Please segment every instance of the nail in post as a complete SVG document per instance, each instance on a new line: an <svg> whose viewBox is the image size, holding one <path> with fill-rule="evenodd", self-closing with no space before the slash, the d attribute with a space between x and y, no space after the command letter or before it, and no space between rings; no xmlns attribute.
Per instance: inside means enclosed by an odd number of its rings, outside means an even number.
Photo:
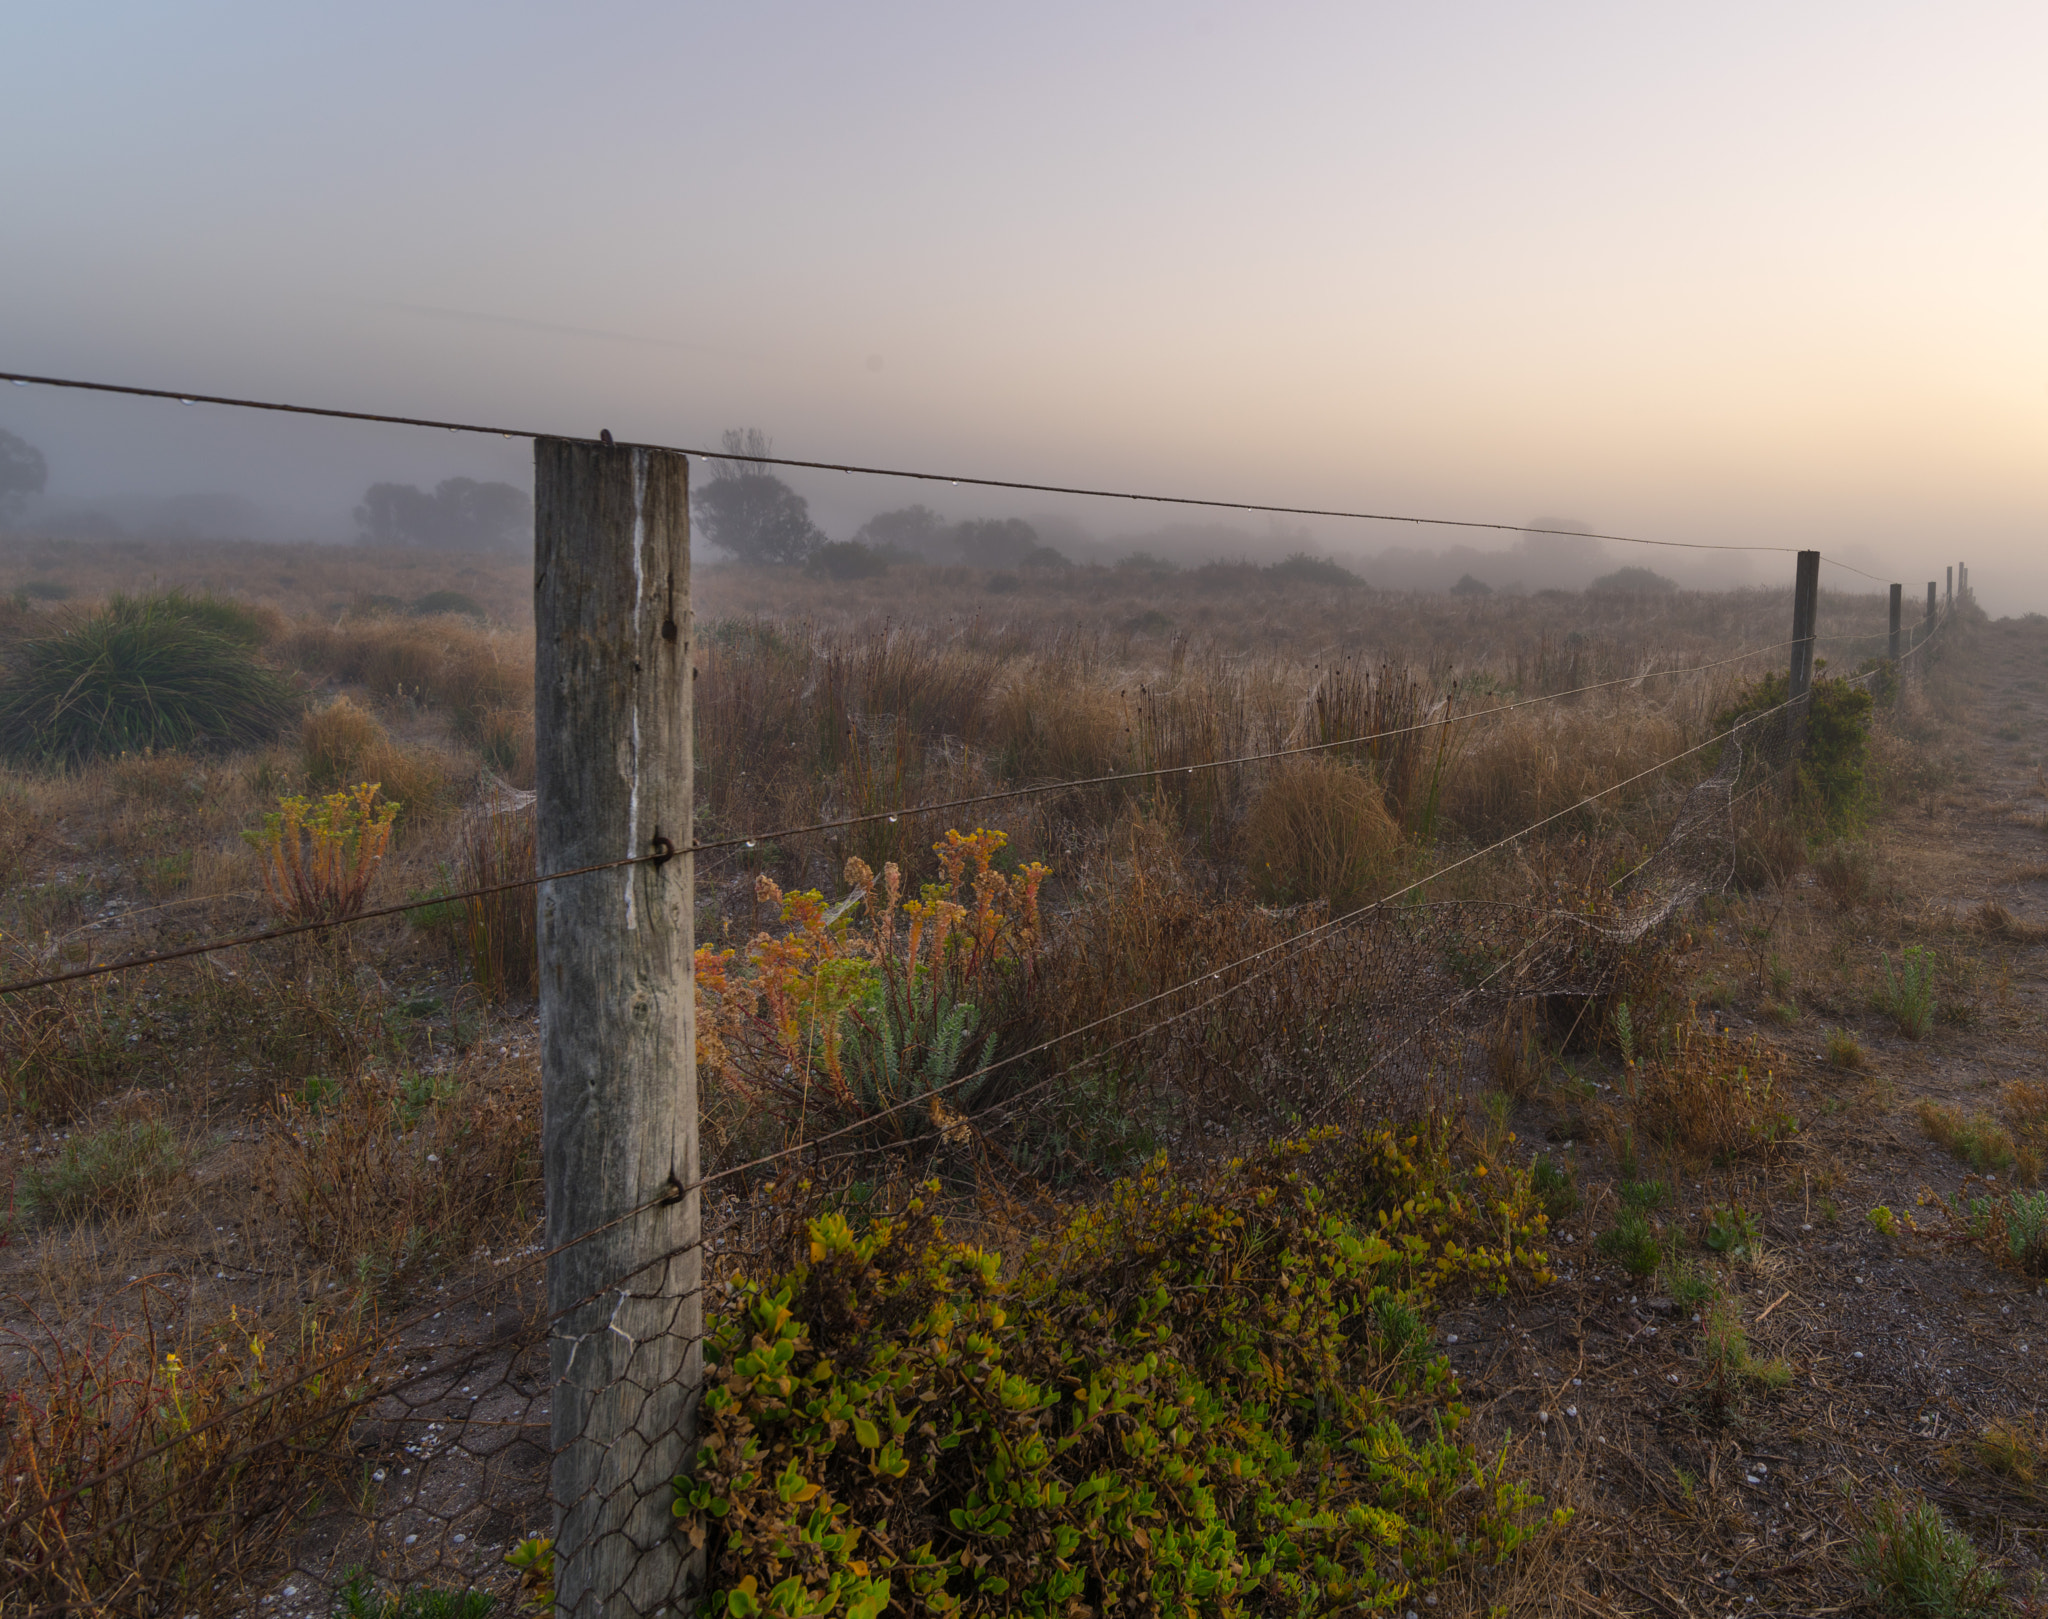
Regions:
<svg viewBox="0 0 2048 1619"><path fill-rule="evenodd" d="M684 854L545 884L537 894L547 1245L597 1233L548 1259L557 1613L579 1619L693 1613L702 1594L702 1559L676 1531L671 1480L691 1462L701 1365L700 1204L693 1187L698 1175L693 998L693 860ZM556 871L688 845L693 828L687 458L652 450L541 438L535 441L537 807L539 868Z"/></svg>

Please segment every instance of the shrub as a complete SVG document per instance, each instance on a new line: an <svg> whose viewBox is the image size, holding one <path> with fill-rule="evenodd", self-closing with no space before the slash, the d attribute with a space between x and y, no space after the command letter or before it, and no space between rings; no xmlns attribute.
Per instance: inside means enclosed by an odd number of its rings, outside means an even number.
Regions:
<svg viewBox="0 0 2048 1619"><path fill-rule="evenodd" d="M283 798L278 811L266 815L262 830L243 835L258 850L264 887L287 922L342 922L362 910L370 884L389 845L393 822L402 805L394 801L377 803L378 783L360 783L351 791L329 793L317 806L300 797Z"/></svg>
<svg viewBox="0 0 2048 1619"><path fill-rule="evenodd" d="M178 1615L213 1609L297 1527L320 1489L347 1465L350 1417L371 1388L372 1343L351 1322L305 1311L292 1332L226 1321L214 1335L169 1350L154 1333L126 1334L101 1328L0 1339L9 1367L6 1428L0 1435L0 1585L8 1612Z"/></svg>
<svg viewBox="0 0 2048 1619"><path fill-rule="evenodd" d="M1703 1241L1709 1250L1733 1260L1754 1259L1761 1249L1761 1228L1755 1216L1737 1204L1707 1209L1704 1215Z"/></svg>
<svg viewBox="0 0 2048 1619"><path fill-rule="evenodd" d="M151 1191L175 1179L185 1169L186 1153L167 1124L154 1120L134 1120L70 1135L54 1163L46 1168L31 1167L23 1173L22 1187L29 1205L40 1215L53 1220L104 1217L134 1210L144 1202Z"/></svg>
<svg viewBox="0 0 2048 1619"><path fill-rule="evenodd" d="M1928 1099L1916 1103L1915 1112L1927 1136L1979 1172L2003 1171L2014 1165L2016 1153L2013 1139L1996 1120L1982 1113L1967 1118L1959 1112Z"/></svg>
<svg viewBox="0 0 2048 1619"><path fill-rule="evenodd" d="M110 597L103 612L108 619L122 623L138 623L161 615L187 623L246 649L258 648L268 640L277 621L274 614L208 593L194 595L177 587L161 595L132 598L118 593Z"/></svg>
<svg viewBox="0 0 2048 1619"><path fill-rule="evenodd" d="M733 1309L712 1325L696 1472L679 1480L679 1530L709 1551L712 1613L971 1615L1066 1611L1085 1598L1097 1611L1296 1613L1394 1605L1458 1569L1501 1562L1541 1528L1540 1500L1457 1436L1466 1414L1446 1362L1426 1349L1419 1314L1440 1287L1499 1287L1545 1275L1527 1181L1481 1182L1452 1172L1438 1136L1337 1138L1327 1133L1229 1165L1205 1184L1182 1179L1161 1160L1031 1254L1007 1282L994 1255L951 1241L919 1203L859 1234L836 1215L811 1224L810 1263L783 1277L739 1286Z"/></svg>
<svg viewBox="0 0 2048 1619"><path fill-rule="evenodd" d="M1935 958L1921 945L1904 947L1896 972L1889 955L1883 957L1883 984L1874 997L1876 1009L1892 1020L1899 1032L1909 1039L1921 1039L1931 1030L1938 1009L1934 985Z"/></svg>
<svg viewBox="0 0 2048 1619"><path fill-rule="evenodd" d="M945 881L927 885L920 900L902 901L900 870L890 863L878 877L858 858L847 862L848 899L828 910L819 891L785 893L764 875L757 882L757 899L778 909L783 934L759 933L736 961L735 952L699 949L696 964L699 1061L725 1082L785 1120L877 1120L892 1138L940 1132L950 1142L961 1141L959 1113L987 1106L1009 1075L964 1087L953 1082L987 1065L1003 1038L1024 1017L1041 939L1037 894L1048 869L1033 861L1008 876L993 864L1008 842L1004 833L979 828L973 835L952 831L936 846Z"/></svg>
<svg viewBox="0 0 2048 1619"><path fill-rule="evenodd" d="M1874 863L1867 847L1837 839L1811 861L1811 869L1818 884L1838 908L1847 911L1870 899L1874 874Z"/></svg>
<svg viewBox="0 0 2048 1619"><path fill-rule="evenodd" d="M1262 899L1283 904L1325 900L1339 914L1355 909L1371 897L1396 848L1400 833L1371 778L1332 759L1311 758L1284 762L1253 801L1244 827L1246 867Z"/></svg>
<svg viewBox="0 0 2048 1619"><path fill-rule="evenodd" d="M1798 1122L1776 1093L1775 1068L1781 1056L1760 1041L1704 1029L1687 1019L1676 1027L1666 1048L1639 1065L1634 1111L1640 1135L1725 1159L1771 1150L1797 1132Z"/></svg>
<svg viewBox="0 0 2048 1619"><path fill-rule="evenodd" d="M1852 1564L1863 1577L1865 1592L1889 1613L1907 1619L1988 1619L2004 1610L2002 1577L1984 1564L1971 1541L1952 1526L1932 1503L1895 1499L1879 1505L1848 1553Z"/></svg>
<svg viewBox="0 0 2048 1619"><path fill-rule="evenodd" d="M1552 1222L1561 1219L1576 1211L1580 1204L1575 1169L1568 1163L1539 1154L1531 1167L1531 1184Z"/></svg>
<svg viewBox="0 0 2048 1619"><path fill-rule="evenodd" d="M1865 1055L1854 1034L1845 1029L1837 1028L1828 1031L1826 1038L1826 1059L1831 1066L1847 1070L1858 1070L1864 1065Z"/></svg>
<svg viewBox="0 0 2048 1619"><path fill-rule="evenodd" d="M116 599L105 611L74 627L15 646L0 691L0 754L62 767L126 753L254 746L270 740L298 712L298 698L279 676L254 662L244 642L223 633L170 598Z"/></svg>
<svg viewBox="0 0 2048 1619"><path fill-rule="evenodd" d="M1618 1213L1615 1225L1596 1240L1599 1249L1615 1259L1631 1276L1644 1277L1653 1274L1662 1262L1664 1254L1650 1217L1639 1208L1625 1206Z"/></svg>
<svg viewBox="0 0 2048 1619"><path fill-rule="evenodd" d="M1816 678L1809 689L1804 745L1793 765L1793 802L1807 819L1821 829L1839 835L1853 830L1867 814L1872 796L1866 774L1872 697L1862 686L1827 678ZM1790 697L1789 674L1774 670L1745 688L1733 706L1715 718L1717 733L1770 714L1741 739L1763 758L1743 763L1745 780L1778 764L1776 740L1786 734L1787 715L1775 714Z"/></svg>
<svg viewBox="0 0 2048 1619"><path fill-rule="evenodd" d="M332 789L351 779L361 779L360 768L371 750L387 739L385 729L376 719L343 696L324 708L307 713L301 725L301 748L309 784L317 790Z"/></svg>

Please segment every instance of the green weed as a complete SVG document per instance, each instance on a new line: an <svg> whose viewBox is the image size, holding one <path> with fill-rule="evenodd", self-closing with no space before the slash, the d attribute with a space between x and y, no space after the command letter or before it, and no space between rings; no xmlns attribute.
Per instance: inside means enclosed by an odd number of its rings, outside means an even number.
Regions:
<svg viewBox="0 0 2048 1619"><path fill-rule="evenodd" d="M496 1607L496 1598L489 1593L473 1589L461 1591L416 1587L381 1593L361 1568L351 1570L336 1594L331 1619L486 1619Z"/></svg>
<svg viewBox="0 0 2048 1619"><path fill-rule="evenodd" d="M1850 1562L1863 1577L1865 1592L1889 1614L1911 1619L1986 1619L2004 1610L2002 1577L1983 1562L1975 1546L1930 1503L1895 1499L1878 1506L1850 1551Z"/></svg>
<svg viewBox="0 0 2048 1619"><path fill-rule="evenodd" d="M1874 998L1876 1009L1892 1020L1901 1034L1911 1039L1922 1039L1932 1028L1938 1009L1934 982L1935 962L1924 946L1913 945L1903 948L1896 971L1889 955L1883 956L1883 983Z"/></svg>
<svg viewBox="0 0 2048 1619"><path fill-rule="evenodd" d="M186 1154L169 1127L160 1121L131 1121L72 1135L65 1143L54 1166L30 1169L23 1174L23 1189L32 1208L44 1218L67 1219L110 1216L136 1209L152 1191L174 1180L185 1168Z"/></svg>

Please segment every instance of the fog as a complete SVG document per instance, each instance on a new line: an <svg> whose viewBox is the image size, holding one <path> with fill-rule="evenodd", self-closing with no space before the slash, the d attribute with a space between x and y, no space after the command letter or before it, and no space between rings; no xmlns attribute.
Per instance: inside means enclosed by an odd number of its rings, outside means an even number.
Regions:
<svg viewBox="0 0 2048 1619"><path fill-rule="evenodd" d="M1024 14L888 3L853 12L795 1L763 8L606 7L602 26L551 7L40 10L14 21L0 129L0 368L689 445L757 423L789 454L1061 483L1526 524L1560 512L1588 528L1676 541L1798 547L1911 584L1966 556L1985 600L2004 610L2047 610L2048 229L2034 200L2048 117L2032 68L2048 51L2048 13L2034 7L1471 8L1070 6ZM211 528L339 541L370 484L526 480L526 443L0 388L0 426L41 446L51 465L42 521L172 534ZM1020 518L1102 554L1328 554L1392 582L1530 587L1635 562L1692 584L1773 578L1790 558L1612 547L1569 564L1506 533L1247 518L802 474L791 479L830 538L919 499L949 518Z"/></svg>

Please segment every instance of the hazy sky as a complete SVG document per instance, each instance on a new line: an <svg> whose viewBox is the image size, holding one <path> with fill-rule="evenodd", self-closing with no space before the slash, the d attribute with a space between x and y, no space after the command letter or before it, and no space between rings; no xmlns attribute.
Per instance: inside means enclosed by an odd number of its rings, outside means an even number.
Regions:
<svg viewBox="0 0 2048 1619"><path fill-rule="evenodd" d="M1962 554L1996 605L2048 608L2048 7L2033 5L1116 5L45 6L10 13L0 113L0 366L689 443L757 422L789 453L1521 521L1546 512L1667 537L1806 544L1919 581ZM46 446L56 494L232 488L342 520L369 478L519 474L526 447L0 391L0 423ZM900 497L826 478L803 484L830 529ZM1361 529L1342 550L1416 543L1412 531ZM1151 518L1100 513L1097 528L1143 527Z"/></svg>

